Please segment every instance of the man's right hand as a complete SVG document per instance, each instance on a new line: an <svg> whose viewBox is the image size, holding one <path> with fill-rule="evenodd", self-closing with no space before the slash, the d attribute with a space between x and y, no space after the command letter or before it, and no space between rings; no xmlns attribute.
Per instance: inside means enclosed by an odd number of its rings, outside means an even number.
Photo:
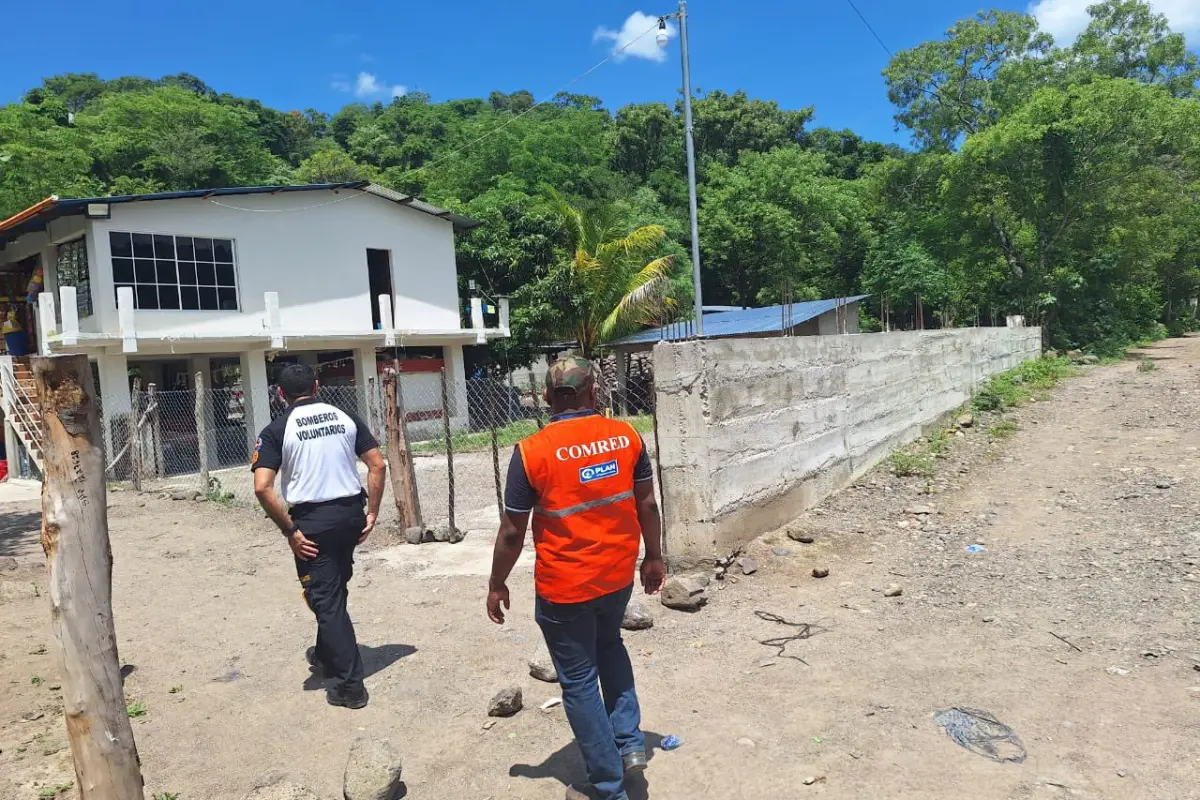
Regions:
<svg viewBox="0 0 1200 800"><path fill-rule="evenodd" d="M646 595L657 595L661 590L666 578L666 567L662 558L647 558L643 560L641 567L641 579Z"/></svg>
<svg viewBox="0 0 1200 800"><path fill-rule="evenodd" d="M305 537L301 531L297 530L288 536L288 543L295 557L300 560L305 561L309 561L315 558L319 554L319 550L316 544Z"/></svg>

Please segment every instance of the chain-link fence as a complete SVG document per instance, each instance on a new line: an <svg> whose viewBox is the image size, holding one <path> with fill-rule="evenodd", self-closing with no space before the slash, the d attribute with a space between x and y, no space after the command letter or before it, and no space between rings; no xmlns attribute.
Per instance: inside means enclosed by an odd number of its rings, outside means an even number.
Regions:
<svg viewBox="0 0 1200 800"><path fill-rule="evenodd" d="M356 415L369 427L386 452L389 445L407 448L411 465L410 476L423 525L431 528L450 524L463 531L493 528L498 520L503 485L513 446L550 423L550 410L544 395L544 374L531 372L522 380L479 376L463 380L443 370L399 373L395 419L403 421L403 436L387 430L387 378L382 376L365 387L321 386L319 399ZM266 410L272 419L286 412L287 404L275 393L252 399L237 389L193 391L135 391L121 409L101 403L108 480L141 490L241 504L254 504L253 479L249 467L255 431L247 430L248 422ZM653 384L648 372L635 360L622 379L609 369L596 382L601 413L628 421L654 455ZM381 514L384 523L399 520L390 479ZM256 415L247 405L262 402Z"/></svg>

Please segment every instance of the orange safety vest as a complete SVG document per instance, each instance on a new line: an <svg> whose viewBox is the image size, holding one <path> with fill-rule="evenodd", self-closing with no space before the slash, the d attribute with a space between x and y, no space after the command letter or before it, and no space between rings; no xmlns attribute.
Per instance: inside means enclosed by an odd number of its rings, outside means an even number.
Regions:
<svg viewBox="0 0 1200 800"><path fill-rule="evenodd" d="M533 530L536 552L535 585L538 596L555 603L580 603L623 589L633 582L641 535L634 494L634 470L644 444L630 424L595 414L556 421L519 444L526 475L540 502L533 512Z"/></svg>

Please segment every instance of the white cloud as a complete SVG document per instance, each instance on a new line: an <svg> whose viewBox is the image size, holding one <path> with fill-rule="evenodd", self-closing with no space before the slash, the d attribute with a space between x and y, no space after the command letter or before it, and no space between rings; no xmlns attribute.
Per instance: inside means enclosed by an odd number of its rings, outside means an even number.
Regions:
<svg viewBox="0 0 1200 800"><path fill-rule="evenodd" d="M615 60L620 61L628 57L636 57L658 62L664 61L667 57L666 49L657 44L657 33L658 17L648 15L636 10L627 18L619 32L602 26L597 28L594 34L594 41L609 40L613 42L612 50ZM673 38L677 35L676 26L668 20L667 27L668 35Z"/></svg>
<svg viewBox="0 0 1200 800"><path fill-rule="evenodd" d="M1042 29L1053 35L1057 43L1064 46L1073 43L1076 37L1086 28L1089 21L1087 8L1097 0L1037 0L1029 5L1029 13L1037 18ZM1155 12L1166 16L1172 29L1186 35L1192 47L1200 43L1200 3L1195 0L1150 0L1150 5Z"/></svg>
<svg viewBox="0 0 1200 800"><path fill-rule="evenodd" d="M390 85L380 81L376 74L365 72L359 72L352 86L347 80L334 80L331 85L333 89L341 92L352 93L359 98L366 99L387 96L395 98L407 94L407 86L399 84Z"/></svg>

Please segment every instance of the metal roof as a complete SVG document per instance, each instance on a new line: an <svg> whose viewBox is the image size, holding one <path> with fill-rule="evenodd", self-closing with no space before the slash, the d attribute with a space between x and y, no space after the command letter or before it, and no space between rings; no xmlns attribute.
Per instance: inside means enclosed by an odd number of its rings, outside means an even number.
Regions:
<svg viewBox="0 0 1200 800"><path fill-rule="evenodd" d="M777 333L781 330L783 305L709 313L703 315L705 338L721 338L762 333ZM816 318L840 306L866 299L869 295L854 296L796 303L791 306L791 324L795 326ZM642 344L651 344L661 340L680 338L673 333L681 327L677 324L643 331L610 342L605 346L614 347Z"/></svg>
<svg viewBox="0 0 1200 800"><path fill-rule="evenodd" d="M414 197L365 181L339 183L198 189L148 194L85 198L60 199L53 195L0 223L0 235L5 240L11 240L23 234L44 229L46 223L56 218L82 214L89 204L116 204L181 199L204 199L227 196L315 191L361 191L451 222L456 230L463 231L479 226L480 222L453 213L424 202Z"/></svg>

